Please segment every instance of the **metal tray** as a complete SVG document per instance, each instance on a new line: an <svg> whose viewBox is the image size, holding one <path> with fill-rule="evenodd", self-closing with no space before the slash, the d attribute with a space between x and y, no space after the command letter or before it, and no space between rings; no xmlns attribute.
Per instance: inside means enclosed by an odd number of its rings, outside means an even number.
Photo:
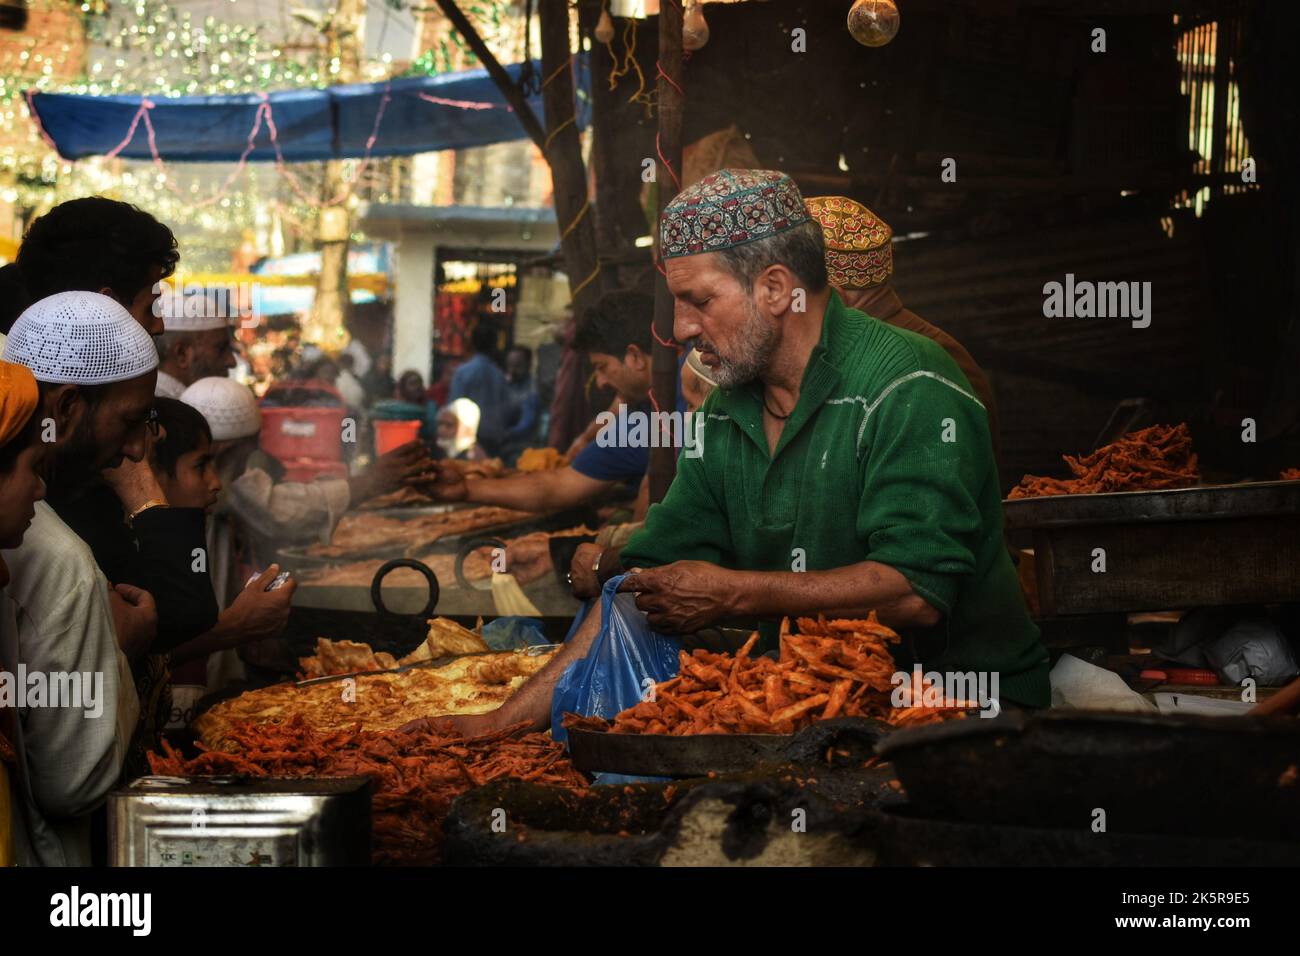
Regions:
<svg viewBox="0 0 1300 956"><path fill-rule="evenodd" d="M879 755L892 762L916 812L931 818L1018 826L1090 829L1098 809L1104 810L1107 832L1300 839L1300 720L1289 718L1167 716L1077 711L1047 711L954 721L896 732L880 742Z"/></svg>
<svg viewBox="0 0 1300 956"><path fill-rule="evenodd" d="M1096 495L1052 496L1003 502L1008 528L1032 532L1039 609L1045 618L1291 601L1300 593L1300 482L1270 482L1222 486ZM1094 569L1098 554L1106 554L1106 574Z"/></svg>
<svg viewBox="0 0 1300 956"><path fill-rule="evenodd" d="M1300 514L1300 481L1274 481L1150 491L1045 496L1003 501L1003 509L1007 527L1012 530L1147 521L1206 520Z"/></svg>
<svg viewBox="0 0 1300 956"><path fill-rule="evenodd" d="M418 557L422 555L456 553L468 541L488 537L515 537L535 531L557 530L580 523L581 515L571 511L542 514L518 520L486 526L462 533L409 544L397 544L349 552L338 556L324 556L310 553L310 545L282 548L277 553L277 559L284 567L314 569L378 558ZM366 513L382 516L380 511Z"/></svg>
<svg viewBox="0 0 1300 956"><path fill-rule="evenodd" d="M611 733L573 729L568 734L572 761L579 770L685 778L717 773L737 773L752 770L761 765L825 763L828 752L833 750L837 759L860 765L872 756L874 748L891 729L883 722L858 718L839 718L818 722L793 735L715 734L682 736Z"/></svg>

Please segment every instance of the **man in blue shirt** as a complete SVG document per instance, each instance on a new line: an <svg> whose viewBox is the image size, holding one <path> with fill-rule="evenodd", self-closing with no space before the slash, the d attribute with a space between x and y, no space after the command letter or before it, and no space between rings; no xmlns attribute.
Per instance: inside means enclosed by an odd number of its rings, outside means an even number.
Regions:
<svg viewBox="0 0 1300 956"><path fill-rule="evenodd" d="M624 484L634 493L650 465L648 441L627 441L629 430L613 428L586 446L569 465L552 471L523 473L503 478L465 479L457 470L439 468L437 481L425 489L441 501L467 501L533 511L561 510L592 502L609 490ZM651 375L651 325L655 300L642 293L621 291L606 294L579 319L572 346L588 354L599 385L614 388L623 404L619 410L630 418L637 412L647 414L653 409L650 401Z"/></svg>
<svg viewBox="0 0 1300 956"><path fill-rule="evenodd" d="M490 455L499 455L506 440L507 424L511 410L511 398L504 371L489 357L495 346L495 332L481 320L471 332L470 341L473 355L454 373L448 402L467 397L478 405L481 414L477 436L478 442Z"/></svg>

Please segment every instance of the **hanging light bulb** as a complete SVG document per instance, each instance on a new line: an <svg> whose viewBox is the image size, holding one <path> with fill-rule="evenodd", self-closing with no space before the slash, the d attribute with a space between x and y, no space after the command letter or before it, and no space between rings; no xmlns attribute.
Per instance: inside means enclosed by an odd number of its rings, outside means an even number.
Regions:
<svg viewBox="0 0 1300 956"><path fill-rule="evenodd" d="M850 33L857 42L869 47L881 47L893 40L900 26L900 15L894 0L856 0L848 15L847 25Z"/></svg>
<svg viewBox="0 0 1300 956"><path fill-rule="evenodd" d="M600 17L594 31L594 35L597 40L603 44L607 44L611 42L614 36L615 30L613 22L607 9L602 9Z"/></svg>
<svg viewBox="0 0 1300 956"><path fill-rule="evenodd" d="M702 11L700 1L691 2L688 0L683 22L683 48L688 51L696 51L705 46L709 39L710 33Z"/></svg>

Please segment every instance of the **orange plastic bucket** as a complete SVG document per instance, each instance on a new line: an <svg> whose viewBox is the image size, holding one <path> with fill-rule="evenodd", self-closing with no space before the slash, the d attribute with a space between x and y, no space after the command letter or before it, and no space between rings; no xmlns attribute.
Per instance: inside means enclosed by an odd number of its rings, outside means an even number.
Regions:
<svg viewBox="0 0 1300 956"><path fill-rule="evenodd" d="M378 420L373 423L375 431L375 455L381 455L416 439L420 428L421 422L417 420Z"/></svg>

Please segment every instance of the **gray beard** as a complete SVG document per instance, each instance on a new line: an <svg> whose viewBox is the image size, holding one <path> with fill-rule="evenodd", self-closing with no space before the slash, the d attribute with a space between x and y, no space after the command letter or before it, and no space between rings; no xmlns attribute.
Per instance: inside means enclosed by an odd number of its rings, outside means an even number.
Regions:
<svg viewBox="0 0 1300 956"><path fill-rule="evenodd" d="M777 332L775 326L765 321L752 301L746 299L746 321L738 336L734 354L725 355L713 348L706 348L718 356L720 365L711 371L719 387L729 390L756 380L766 371L777 345Z"/></svg>

